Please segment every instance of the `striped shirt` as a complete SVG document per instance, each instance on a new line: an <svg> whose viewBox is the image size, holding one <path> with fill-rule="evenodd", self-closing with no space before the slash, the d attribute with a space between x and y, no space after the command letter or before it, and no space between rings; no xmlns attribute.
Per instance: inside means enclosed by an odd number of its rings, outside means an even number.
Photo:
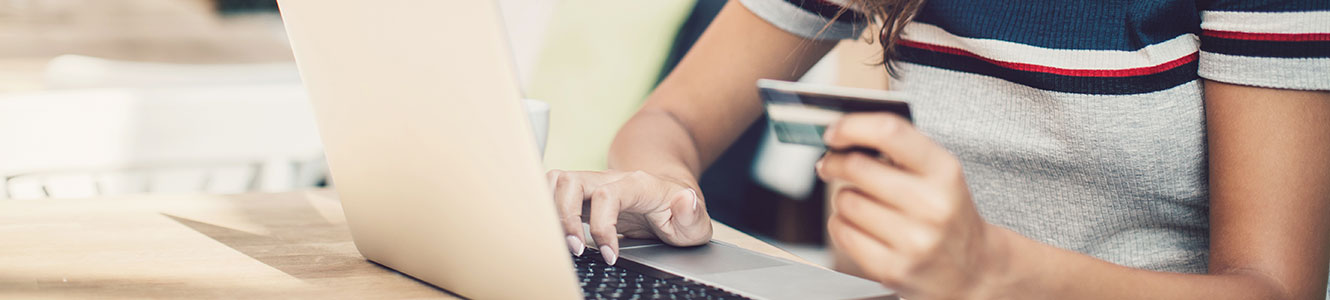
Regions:
<svg viewBox="0 0 1330 300"><path fill-rule="evenodd" d="M889 83L891 89L911 92L915 125L955 154L961 161L977 207L985 220L1047 244L1093 256L1121 265L1152 270L1195 273L1206 273L1209 243L1207 155L1201 78L1236 84L1285 89L1330 90L1330 0L1039 0L1003 1L929 0L903 34L897 63L899 75ZM864 16L853 12L831 21L841 7L829 0L740 0L750 11L781 29L809 39L855 39L865 27Z"/></svg>

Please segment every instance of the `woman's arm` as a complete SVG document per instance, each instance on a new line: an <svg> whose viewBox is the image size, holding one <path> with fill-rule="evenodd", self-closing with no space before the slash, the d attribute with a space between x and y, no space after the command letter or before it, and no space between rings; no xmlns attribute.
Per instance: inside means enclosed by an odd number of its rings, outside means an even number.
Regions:
<svg viewBox="0 0 1330 300"><path fill-rule="evenodd" d="M1243 274L1259 279L1282 296L1304 299L1323 299L1325 295L1330 238L1330 92L1314 92L1264 89L1208 81L1205 87L1209 149L1211 209L1211 252L1209 266L1212 274Z"/></svg>
<svg viewBox="0 0 1330 300"><path fill-rule="evenodd" d="M1026 260L1058 276L1026 275L1016 277L1043 278L1029 283L1063 290L1065 298L1103 298L1136 297L1182 299L1325 299L1330 236L1330 93L1266 89L1207 81L1205 91L1209 148L1211 223L1209 275L1172 274L1129 269L1065 251L1058 251L1039 245L1051 260L1024 255ZM1099 288L1084 283L1096 281L1103 283Z"/></svg>
<svg viewBox="0 0 1330 300"><path fill-rule="evenodd" d="M872 277L900 290L907 298L1038 298L1061 299L1324 299L1330 255L1330 93L1257 88L1209 81L1205 83L1211 194L1211 249L1208 274L1178 274L1129 268L1040 243L981 221L974 212L956 159L913 129L907 122L887 115L850 115L835 126L835 134L827 133L829 147L870 146L891 157L896 163L888 165L858 153L831 153L819 166L820 175L859 184L836 199L837 213L829 224L833 239ZM881 128L893 128L886 137ZM884 182L898 182L884 188Z"/></svg>
<svg viewBox="0 0 1330 300"><path fill-rule="evenodd" d="M835 41L815 41L801 38L775 27L750 12L735 0L726 5L693 47L674 70L649 97L643 108L621 128L611 147L608 171L585 172L551 171L548 176L573 252L581 254L583 199L590 199L588 210L592 237L612 264L618 249L616 234L621 233L631 237L656 237L675 245L695 245L707 242L711 235L710 220L705 210L705 203L697 192L697 176L717 157L762 113L755 83L758 78L793 79L799 77L835 45Z"/></svg>
<svg viewBox="0 0 1330 300"><path fill-rule="evenodd" d="M762 113L755 83L760 77L790 80L800 77L835 45L835 41L815 41L801 38L779 29L754 15L735 1L731 1L722 10L712 24L677 66L648 98L643 108L621 128L611 148L610 165L611 169L656 171L688 178L697 176L733 142Z"/></svg>

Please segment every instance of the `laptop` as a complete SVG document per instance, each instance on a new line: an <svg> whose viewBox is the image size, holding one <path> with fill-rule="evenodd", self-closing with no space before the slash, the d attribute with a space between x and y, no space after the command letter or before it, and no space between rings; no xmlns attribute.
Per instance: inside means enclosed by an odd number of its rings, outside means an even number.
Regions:
<svg viewBox="0 0 1330 300"><path fill-rule="evenodd" d="M311 100L331 171L356 247L365 258L464 297L479 299L742 299L859 299L894 298L893 292L874 282L812 266L772 257L715 241L699 247L678 248L651 241L623 241L619 263L609 267L592 248L578 258L569 253L520 98L515 71L495 1L382 0L279 0L279 6L299 69Z"/></svg>

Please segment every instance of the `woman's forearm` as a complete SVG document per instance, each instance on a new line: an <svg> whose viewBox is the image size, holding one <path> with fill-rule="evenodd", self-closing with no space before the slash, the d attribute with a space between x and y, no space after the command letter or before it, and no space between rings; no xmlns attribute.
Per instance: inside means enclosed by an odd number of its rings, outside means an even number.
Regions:
<svg viewBox="0 0 1330 300"><path fill-rule="evenodd" d="M1002 278L1020 296L1072 299L1140 298L1161 299L1323 299L1325 295L1329 206L1326 200L1330 192L1330 142L1325 133L1330 130L1330 92L1280 90L1206 81L1205 86L1210 176L1210 233L1209 274L1183 274L1147 271L1117 265L1082 254L1045 245L1003 229L992 230L1010 236L998 252L1007 252L1012 267L993 278Z"/></svg>
<svg viewBox="0 0 1330 300"><path fill-rule="evenodd" d="M693 182L712 160L716 159L761 113L761 105L754 84L760 78L793 80L801 76L836 45L836 41L816 41L804 39L779 29L750 12L736 1L727 3L705 32L678 65L653 92L641 110L622 126L611 147L608 166L617 170L639 170L666 175Z"/></svg>
<svg viewBox="0 0 1330 300"><path fill-rule="evenodd" d="M1005 229L992 230L997 235L1008 235L1002 249L994 252L1005 253L1008 260L990 278L1000 281L992 285L1002 287L990 292L997 298L1028 299L1289 299L1290 295L1270 277L1253 271L1245 270L1234 270L1209 274L1186 274L1151 271L1121 266L1083 254L1036 242Z"/></svg>
<svg viewBox="0 0 1330 300"><path fill-rule="evenodd" d="M611 146L608 161L611 170L593 171L550 170L547 175L573 254L581 250L582 216L589 213L590 234L611 264L616 259L618 234L638 238L658 238L671 245L686 246L698 245L710 240L712 229L704 196L697 182L699 175L711 161L717 158L761 113L762 107L753 84L760 78L792 79L800 76L835 45L836 41L810 41L781 30L750 12L736 1L727 4L681 61L651 94L641 110L622 126ZM624 222L633 226L620 227L618 222L624 214L635 216Z"/></svg>
<svg viewBox="0 0 1330 300"><path fill-rule="evenodd" d="M668 112L654 109L644 109L635 115L621 128L612 144L609 155L609 168L619 170L639 170L676 179L685 182L689 185L696 185L697 179L704 168L695 141L684 125Z"/></svg>

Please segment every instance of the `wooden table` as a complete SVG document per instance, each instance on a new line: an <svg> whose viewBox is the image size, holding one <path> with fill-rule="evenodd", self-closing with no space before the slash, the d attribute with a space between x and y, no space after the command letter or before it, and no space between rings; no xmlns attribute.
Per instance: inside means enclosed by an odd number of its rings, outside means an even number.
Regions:
<svg viewBox="0 0 1330 300"><path fill-rule="evenodd" d="M0 299L81 298L347 298L455 298L446 292L363 259L353 245L336 194L326 189L300 192L268 194L169 196L162 195L66 200L0 201ZM795 256L717 222L715 239L767 254L807 263Z"/></svg>

